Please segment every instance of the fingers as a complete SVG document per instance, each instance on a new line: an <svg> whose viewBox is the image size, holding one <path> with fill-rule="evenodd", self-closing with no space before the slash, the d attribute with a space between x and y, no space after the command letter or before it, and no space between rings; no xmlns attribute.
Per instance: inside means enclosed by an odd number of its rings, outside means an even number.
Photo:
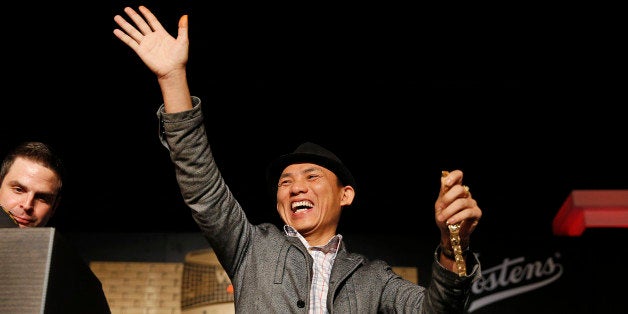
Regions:
<svg viewBox="0 0 628 314"><path fill-rule="evenodd" d="M132 48L135 49L139 43L141 39L142 34L138 31L123 18L117 14L114 18L114 21L119 25L122 30L118 29L114 29L113 34L118 38L126 44Z"/></svg>
<svg viewBox="0 0 628 314"><path fill-rule="evenodd" d="M457 184L461 184L463 175L462 171L458 170L451 171L447 171L443 170L445 171L441 171L441 181L442 185L448 189Z"/></svg>
<svg viewBox="0 0 628 314"><path fill-rule="evenodd" d="M134 49L141 41L143 34L139 31L132 25L125 20L121 15L114 16L114 21L119 25L120 29L114 29L114 34L122 41ZM125 12L130 16L134 16L139 17L132 8L125 8Z"/></svg>
<svg viewBox="0 0 628 314"><path fill-rule="evenodd" d="M448 171L443 170L442 172L441 170L441 183L442 185L449 186L448 182L449 184L448 178L450 174L450 172Z"/></svg>
<svg viewBox="0 0 628 314"><path fill-rule="evenodd" d="M178 38L187 38L188 36L188 15L184 15L179 19L178 28Z"/></svg>
<svg viewBox="0 0 628 314"><path fill-rule="evenodd" d="M114 16L114 20L120 27L124 31L114 30L114 33L117 37L130 46L135 46L130 40L132 39L135 43L139 44L144 36L150 33L164 30L162 25L151 11L144 6L140 6L138 10L142 13L143 17L139 15L136 11L129 7L125 7L124 11L133 22L135 26L119 15Z"/></svg>
<svg viewBox="0 0 628 314"><path fill-rule="evenodd" d="M157 18L149 9L144 6L139 6L139 10L142 14L148 23L147 26L143 19L136 14L134 15L142 22L142 27L141 29L143 33L147 33L153 31L161 31L165 30ZM139 22L135 19L132 19L137 23Z"/></svg>
<svg viewBox="0 0 628 314"><path fill-rule="evenodd" d="M477 203L474 199L470 198L458 198L447 207L440 212L441 220L444 220L447 225L460 223L466 220L470 220L477 219L477 213L479 212L479 208L477 207Z"/></svg>
<svg viewBox="0 0 628 314"><path fill-rule="evenodd" d="M137 29L128 23L125 24L126 27L122 27L131 37L139 43L141 38L145 35L151 33L153 30L140 15L135 12L132 8L126 7L124 10L125 12L134 23L136 25ZM140 7L140 10L144 16L153 16L147 8Z"/></svg>
<svg viewBox="0 0 628 314"><path fill-rule="evenodd" d="M445 171L441 171L441 187L438 200L437 199L436 209L441 210L448 206L452 202L457 198L466 196L468 189L466 189L461 185L462 177L462 171L458 170L451 171L453 172Z"/></svg>
<svg viewBox="0 0 628 314"><path fill-rule="evenodd" d="M441 190L436 203L436 218L440 223L451 224L458 223L466 219L474 219L479 211L476 201L472 198L469 186L462 184L463 173L458 169L453 171L442 171L441 176Z"/></svg>

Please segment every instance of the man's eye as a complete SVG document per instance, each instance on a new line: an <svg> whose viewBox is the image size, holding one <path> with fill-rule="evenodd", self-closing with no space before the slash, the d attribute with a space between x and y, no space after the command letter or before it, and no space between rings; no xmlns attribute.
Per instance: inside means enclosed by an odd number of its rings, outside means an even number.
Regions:
<svg viewBox="0 0 628 314"><path fill-rule="evenodd" d="M52 203L52 199L50 198L45 197L41 197L40 196L39 201L47 204L51 204Z"/></svg>

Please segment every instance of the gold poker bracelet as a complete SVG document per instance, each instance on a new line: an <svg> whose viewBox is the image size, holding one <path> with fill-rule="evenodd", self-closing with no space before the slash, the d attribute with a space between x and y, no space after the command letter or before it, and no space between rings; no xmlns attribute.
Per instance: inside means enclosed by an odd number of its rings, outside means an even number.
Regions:
<svg viewBox="0 0 628 314"><path fill-rule="evenodd" d="M453 252L444 246L441 246L441 250L446 257L454 259L457 272L460 277L467 275L466 268L466 263L465 259L463 255L464 253L461 247L461 242L459 233L460 231L460 222L455 224L449 224L448 228L450 232L450 239L451 245ZM441 174L442 177L449 175L449 171L442 171ZM467 193L469 192L468 186L464 186Z"/></svg>
<svg viewBox="0 0 628 314"><path fill-rule="evenodd" d="M450 233L450 239L453 251L453 254L458 275L461 277L467 275L466 268L466 263L465 259L463 255L464 253L461 247L459 232L460 230L460 223L452 224L448 225ZM444 255L448 256L445 252ZM448 255L451 256L451 254Z"/></svg>

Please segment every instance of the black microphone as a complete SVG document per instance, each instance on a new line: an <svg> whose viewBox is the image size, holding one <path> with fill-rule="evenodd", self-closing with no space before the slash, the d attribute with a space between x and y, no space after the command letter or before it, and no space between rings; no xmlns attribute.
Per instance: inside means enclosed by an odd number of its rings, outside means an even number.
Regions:
<svg viewBox="0 0 628 314"><path fill-rule="evenodd" d="M19 227L19 225L13 216L10 212L6 210L0 205L0 216L0 228L8 228L15 227L15 228Z"/></svg>

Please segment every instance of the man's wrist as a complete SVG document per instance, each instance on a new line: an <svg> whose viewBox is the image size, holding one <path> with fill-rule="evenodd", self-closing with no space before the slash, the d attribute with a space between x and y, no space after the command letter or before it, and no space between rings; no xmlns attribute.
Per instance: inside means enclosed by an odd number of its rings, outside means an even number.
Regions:
<svg viewBox="0 0 628 314"><path fill-rule="evenodd" d="M455 260L455 254L451 247L446 245L440 244L440 249L442 254L449 259L454 260ZM462 254L465 258L466 257L469 250L469 247L467 247L463 250L462 249Z"/></svg>

